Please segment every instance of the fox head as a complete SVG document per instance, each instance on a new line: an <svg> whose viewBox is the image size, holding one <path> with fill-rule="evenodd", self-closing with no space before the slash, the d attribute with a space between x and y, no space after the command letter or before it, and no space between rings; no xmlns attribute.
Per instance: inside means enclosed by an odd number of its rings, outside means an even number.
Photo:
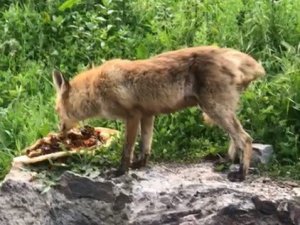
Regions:
<svg viewBox="0 0 300 225"><path fill-rule="evenodd" d="M69 94L71 90L71 86L69 82L63 77L62 73L56 70L54 70L52 76L53 76L53 80L56 90L56 104L55 109L58 114L60 123L60 131L64 133L71 129L77 125L78 121L70 115L69 108L70 107Z"/></svg>

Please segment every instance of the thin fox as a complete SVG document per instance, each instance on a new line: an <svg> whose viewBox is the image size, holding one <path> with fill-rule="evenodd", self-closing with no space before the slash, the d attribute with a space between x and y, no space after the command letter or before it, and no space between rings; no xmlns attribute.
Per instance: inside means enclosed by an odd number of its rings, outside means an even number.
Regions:
<svg viewBox="0 0 300 225"><path fill-rule="evenodd" d="M235 159L237 153L242 153L239 171L228 174L230 180L243 180L248 172L252 151L252 138L243 128L236 115L236 111L241 92L254 80L265 75L265 70L258 62L248 55L233 49L210 46L202 46L166 52L144 60L128 60L116 59L105 62L101 66L93 68L77 75L68 82L59 71L53 71L53 78L57 93L56 110L60 119L60 128L63 133L74 127L80 121L88 118L97 117L111 119L122 119L126 126L125 141L120 166L117 173L121 175L127 172L129 168L138 168L146 165L150 157L154 120L155 116L166 113L171 113L188 107L199 106L203 112L206 119L212 121L229 134L230 138L230 146L228 152L231 159ZM134 146L139 127L141 128L141 158L133 162Z"/></svg>

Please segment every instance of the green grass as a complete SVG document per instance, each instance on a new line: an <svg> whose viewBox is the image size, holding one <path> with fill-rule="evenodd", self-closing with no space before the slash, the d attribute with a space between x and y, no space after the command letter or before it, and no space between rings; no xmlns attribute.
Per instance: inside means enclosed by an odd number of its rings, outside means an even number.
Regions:
<svg viewBox="0 0 300 225"><path fill-rule="evenodd" d="M251 86L242 97L239 115L246 129L257 142L269 143L274 146L276 154L273 164L266 169L271 174L299 179L298 173L300 152L300 16L300 0L259 0L255 1L235 0L222 1L218 0L151 0L147 1L141 0L109 0L97 1L69 0L64 2L56 0L36 3L32 0L3 0L0 7L0 179L7 173L12 157L20 154L22 149L49 132L57 129L57 119L54 109L54 91L50 74L53 68L58 68L70 78L78 72L88 68L92 63L100 64L105 60L118 57L134 59L146 58L160 52L184 47L213 44L224 47L232 47L248 53L261 60L269 75ZM226 134L218 128L203 126L198 109L193 108L169 115L162 116L156 119L152 161L196 161L208 154L226 153L228 142ZM70 164L74 170L81 168L102 167L103 163L97 164L98 156L94 159L75 158ZM105 153L104 161L114 166L119 159L121 145L119 144ZM94 125L107 126L123 130L123 125L118 121L93 120L85 122Z"/></svg>

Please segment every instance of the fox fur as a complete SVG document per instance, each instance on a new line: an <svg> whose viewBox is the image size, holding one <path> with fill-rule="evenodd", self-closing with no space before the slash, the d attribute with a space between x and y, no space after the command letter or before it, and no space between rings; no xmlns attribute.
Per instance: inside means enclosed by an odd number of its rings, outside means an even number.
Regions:
<svg viewBox="0 0 300 225"><path fill-rule="evenodd" d="M130 60L116 59L108 61L99 66L78 74L68 82L59 71L53 71L53 78L57 93L56 110L60 119L61 131L65 132L73 127L80 121L88 118L97 117L112 119L122 119L126 126L125 140L120 167L118 171L120 175L124 173L131 167L138 167L145 166L150 155L153 132L154 117L160 114L171 113L188 107L199 106L204 113L204 118L222 128L229 134L231 141L229 149L229 156L234 159L238 149L242 152L243 157L240 163L241 167L240 173L243 179L248 172L252 151L252 139L244 130L236 115L237 106L241 92L253 81L265 75L265 71L261 64L247 54L233 49L210 46L202 46L166 52L144 60ZM134 146L139 127L141 128L142 154L140 159L132 162Z"/></svg>

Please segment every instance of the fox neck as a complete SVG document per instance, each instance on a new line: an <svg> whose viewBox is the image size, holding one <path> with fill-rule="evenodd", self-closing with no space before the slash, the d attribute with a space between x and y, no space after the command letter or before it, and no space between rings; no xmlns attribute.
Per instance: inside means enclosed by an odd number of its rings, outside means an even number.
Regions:
<svg viewBox="0 0 300 225"><path fill-rule="evenodd" d="M67 105L67 110L68 116L75 120L79 121L97 116L97 115L101 109L99 104L90 97L94 95L91 93L91 89L86 88L84 89L80 89L75 87L71 87L70 91L66 105Z"/></svg>

